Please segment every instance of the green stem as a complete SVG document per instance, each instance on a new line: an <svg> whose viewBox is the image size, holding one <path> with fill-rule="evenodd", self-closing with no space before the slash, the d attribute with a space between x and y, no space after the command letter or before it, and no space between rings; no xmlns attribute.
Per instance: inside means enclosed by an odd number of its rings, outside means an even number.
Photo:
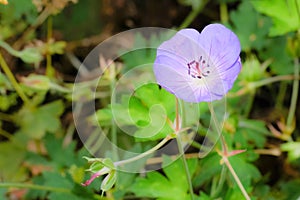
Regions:
<svg viewBox="0 0 300 200"><path fill-rule="evenodd" d="M183 148L184 148L181 141L181 137L180 135L182 134L178 134L177 139L176 137L179 153L180 156L181 154L181 157L183 164L186 176L187 182L188 182L189 190L191 196L191 200L195 199L194 198L193 185L192 187L191 177L188 166L186 159L184 155L184 153L185 153Z"/></svg>
<svg viewBox="0 0 300 200"><path fill-rule="evenodd" d="M282 110L283 102L284 102L284 98L286 93L287 87L287 82L281 82L279 87L279 91L276 99L276 103L275 106L276 110Z"/></svg>
<svg viewBox="0 0 300 200"><path fill-rule="evenodd" d="M229 18L228 16L228 12L227 5L225 2L221 2L223 3L220 3L220 19L223 24L227 23Z"/></svg>
<svg viewBox="0 0 300 200"><path fill-rule="evenodd" d="M219 128L219 124L216 117L213 107L210 102L209 104L208 102L209 107L212 117L213 120L217 131L219 136L220 136L222 147L222 159L226 165L233 177L241 191L246 200L251 200L245 189L236 173L235 172L231 164L228 159L228 151L227 147L226 142L221 132L221 129Z"/></svg>
<svg viewBox="0 0 300 200"><path fill-rule="evenodd" d="M171 139L173 138L169 136L166 137L155 146L147 151L136 156L125 160L118 161L113 164L116 166L118 166L133 162L140 159L145 157L153 153L157 150L159 149Z"/></svg>
<svg viewBox="0 0 300 200"><path fill-rule="evenodd" d="M50 88L59 92L64 93L71 93L74 91L72 89L66 88L55 83L50 82Z"/></svg>
<svg viewBox="0 0 300 200"><path fill-rule="evenodd" d="M279 75L281 76L276 76L272 77L259 81L251 83L250 82L250 86L256 88L266 85L276 82L280 81L291 80L299 80L299 75L298 77L290 75Z"/></svg>
<svg viewBox="0 0 300 200"><path fill-rule="evenodd" d="M119 155L118 157L117 144L117 128L114 120L112 117L111 124L112 122L111 129L111 139L113 146L112 152L113 154L113 158L114 160L118 160ZM110 84L111 100L111 104L115 104L116 103L115 100L114 92L116 81L116 71L114 63L109 69L110 77Z"/></svg>
<svg viewBox="0 0 300 200"><path fill-rule="evenodd" d="M18 39L13 45L14 48L16 49L20 49L20 47L27 41L29 37L36 29L39 25L43 24L43 23L51 13L52 6L50 3L39 15L36 19L34 23L32 23L30 27L28 27Z"/></svg>
<svg viewBox="0 0 300 200"><path fill-rule="evenodd" d="M0 65L6 75L15 89L18 94L25 104L29 104L30 102L29 100L18 83L15 78L8 66L1 53L0 54Z"/></svg>
<svg viewBox="0 0 300 200"><path fill-rule="evenodd" d="M180 128L185 125L185 122L183 123L184 122L180 120L179 107L179 102L177 98L176 99L176 125L175 130L177 133L177 139L176 137L178 148L179 154L181 157L183 164L186 176L187 182L188 182L189 190L191 196L191 200L195 199L194 198L193 186L191 181L191 177L188 166L185 156L184 148L182 144L181 137L181 135ZM183 114L183 118L185 115L185 111L184 107L184 103L182 103L183 110L182 110L184 113ZM183 120L185 121L185 119Z"/></svg>
<svg viewBox="0 0 300 200"><path fill-rule="evenodd" d="M211 197L215 198L220 192L223 186L226 179L226 175L227 169L226 167L222 167L222 169L218 183L218 184L213 192L211 193Z"/></svg>
<svg viewBox="0 0 300 200"><path fill-rule="evenodd" d="M203 9L207 3L209 1L207 0L202 0L200 5L196 8L193 9L185 19L178 29L183 29L189 26L197 16Z"/></svg>
<svg viewBox="0 0 300 200"><path fill-rule="evenodd" d="M37 185L33 184L21 183L0 183L0 188L22 188L38 190L50 191L54 192L65 193L71 193L71 190L63 188L60 188L48 186Z"/></svg>
<svg viewBox="0 0 300 200"><path fill-rule="evenodd" d="M251 199L245 189L240 180L238 176L234 170L228 159L228 158L223 156L223 160L229 170L236 182L244 196L246 200L251 200Z"/></svg>
<svg viewBox="0 0 300 200"><path fill-rule="evenodd" d="M298 58L295 58L294 61L294 76L295 78L293 82L293 88L292 93L291 102L287 119L287 127L290 128L292 127L294 117L296 109L298 95L299 87L299 62Z"/></svg>
<svg viewBox="0 0 300 200"><path fill-rule="evenodd" d="M48 52L46 56L46 76L50 78L53 77L54 77L55 71L52 65L52 57L50 52ZM52 21L52 17L50 16L47 21L47 41L49 45L51 39L52 39L53 26L51 25L53 24Z"/></svg>
<svg viewBox="0 0 300 200"><path fill-rule="evenodd" d="M222 138L222 133L220 128L219 125L220 125L218 121L212 105L211 103L208 103L208 106L211 113L212 119L214 123L218 136L219 138L220 136L222 147L222 149L224 153L227 153L227 146L225 141L223 137Z"/></svg>
<svg viewBox="0 0 300 200"><path fill-rule="evenodd" d="M255 89L253 90L251 90L250 94L246 102L244 113L244 116L247 118L249 115L251 111L251 107L252 108L255 96Z"/></svg>
<svg viewBox="0 0 300 200"><path fill-rule="evenodd" d="M236 93L227 95L227 97L235 97L243 95L252 90L256 88L262 87L262 86L270 84L275 82L284 81L295 80L299 80L299 76L297 77L296 77L293 75L279 75L281 76L276 76L264 79L259 81L247 83L249 84L245 86L245 87L241 89L237 92Z"/></svg>
<svg viewBox="0 0 300 200"><path fill-rule="evenodd" d="M19 52L14 49L8 44L5 42L1 40L0 41L0 47L4 48L4 49L12 55L16 57L19 57L20 53L19 55Z"/></svg>
<svg viewBox="0 0 300 200"><path fill-rule="evenodd" d="M10 140L14 139L13 138L13 136L9 133L6 131L2 129L0 129L0 135Z"/></svg>
<svg viewBox="0 0 300 200"><path fill-rule="evenodd" d="M12 122L13 121L13 117L7 114L0 112L0 120L7 121L8 122Z"/></svg>

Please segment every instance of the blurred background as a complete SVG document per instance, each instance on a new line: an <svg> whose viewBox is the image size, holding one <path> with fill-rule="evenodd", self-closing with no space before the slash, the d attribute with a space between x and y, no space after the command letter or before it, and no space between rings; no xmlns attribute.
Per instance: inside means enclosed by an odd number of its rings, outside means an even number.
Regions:
<svg viewBox="0 0 300 200"><path fill-rule="evenodd" d="M175 162L174 167L166 168L151 173L135 174L118 173L115 185L102 196L100 191L102 176L87 187L80 186L91 174L85 171L90 165L82 157L92 155L84 147L76 131L73 118L72 103L85 99L96 101L98 123L102 124L109 137L123 133L112 121L110 107L111 87L126 71L144 62L153 62L155 58L155 50L143 50L127 54L113 62L114 74L108 70L102 81L95 85L83 79L86 87L72 100L74 82L81 63L98 44L116 34L131 29L145 27L158 27L178 30L189 27L200 31L207 25L213 23L222 23L230 29L239 37L242 48L241 57L243 65L242 70L233 88L227 95L227 116L224 124L223 133L230 150L244 149L248 151L232 159L232 164L250 196L254 199L300 199L300 137L299 133L300 105L298 97L299 89L300 21L300 0L214 0L86 0L0 0L0 199L137 199L190 199L186 182L174 179L184 173L182 164ZM203 139L203 130L199 130L196 141L191 143L191 147L186 153L190 167L195 198L203 200L216 199L241 200L243 196L234 182L230 173L220 165L220 157L215 150L202 160L195 156ZM150 87L145 90L151 90L154 101L138 93L134 97L136 103L130 103L132 113L141 113L135 120L146 124L150 123L148 112L151 106L158 102L166 103L169 97L166 93L155 97L159 90L155 87ZM129 148L133 146L141 152L156 144L165 137L168 130L138 146L134 146L136 138L126 139L118 137L115 142ZM160 38L150 38L146 35L135 35L127 42L134 47L135 42L164 41ZM209 127L210 111L201 105L204 113L198 121L204 127ZM90 88L96 88L96 97L90 96ZM98 140L91 143L96 149ZM175 187L173 193L168 190ZM175 114L170 112L171 119ZM163 157L160 162L165 162Z"/></svg>

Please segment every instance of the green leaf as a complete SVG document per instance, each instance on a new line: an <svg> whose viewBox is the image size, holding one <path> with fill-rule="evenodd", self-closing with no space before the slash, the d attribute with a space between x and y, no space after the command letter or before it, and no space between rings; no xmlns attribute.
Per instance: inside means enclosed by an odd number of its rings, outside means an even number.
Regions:
<svg viewBox="0 0 300 200"><path fill-rule="evenodd" d="M247 162L247 156L242 154L238 155L236 155L229 158L229 160L232 166L240 179L240 180L246 189L252 186L252 181L257 182L261 177L261 175L259 171L256 167L256 166L251 163Z"/></svg>
<svg viewBox="0 0 300 200"><path fill-rule="evenodd" d="M269 31L270 36L277 36L286 34L286 33L294 31L299 30L300 24L300 19L299 14L297 10L300 10L300 0L266 0L252 0L251 2L255 8L257 10L262 13L271 17L273 22L273 26L271 27L270 32Z"/></svg>
<svg viewBox="0 0 300 200"><path fill-rule="evenodd" d="M256 12L253 7L249 1L242 1L237 10L230 12L230 18L232 21L234 26L233 29L237 35L241 43L242 50L247 51L253 48L258 49L262 49L266 43L266 39L269 29L271 25L271 21L267 18Z"/></svg>
<svg viewBox="0 0 300 200"><path fill-rule="evenodd" d="M287 152L288 152L288 159L289 161L293 161L300 158L300 142L288 142L281 145L281 150Z"/></svg>
<svg viewBox="0 0 300 200"><path fill-rule="evenodd" d="M111 123L113 117L119 126L135 126L137 129L135 133L136 140L144 141L155 140L163 138L168 134L172 133L172 129L170 127L166 122L166 116L170 119L174 119L175 99L173 95L163 89L159 89L158 84L148 84L140 87L136 89L134 95L130 97L131 96L124 95L122 96L121 103L112 105L114 106L111 109L111 105L107 108L102 109L97 111L96 116L100 125L105 126L109 126Z"/></svg>
<svg viewBox="0 0 300 200"><path fill-rule="evenodd" d="M6 199L6 195L7 189L5 188L0 188L0 198L2 199Z"/></svg>
<svg viewBox="0 0 300 200"><path fill-rule="evenodd" d="M137 67L146 64L153 63L155 59L156 55L156 49L160 44L168 39L173 35L177 32L176 31L172 31L168 30L168 31L160 33L161 34L151 34L150 33L151 37L147 39L143 34L139 33L135 34L134 41L134 43L131 51L124 54L123 54L121 50L121 58L124 62L125 65L124 70L125 72L135 67Z"/></svg>
<svg viewBox="0 0 300 200"><path fill-rule="evenodd" d="M200 160L200 170L199 168L198 173L196 176L193 181L193 185L197 187L199 187L203 185L205 183L209 181L216 175L221 173L222 167L220 164L220 156L216 153L212 153Z"/></svg>
<svg viewBox="0 0 300 200"><path fill-rule="evenodd" d="M292 200L298 200L300 196L300 190L299 192L300 184L300 179L295 179L293 180L292 180L288 182L284 182L280 184L280 186L282 189L282 190L285 194L285 199Z"/></svg>
<svg viewBox="0 0 300 200"><path fill-rule="evenodd" d="M257 120L247 119L245 120L241 120L235 134L234 135L234 141L239 148L245 148L254 147L263 148L265 144L266 140L266 136L270 134L264 122Z"/></svg>
<svg viewBox="0 0 300 200"><path fill-rule="evenodd" d="M30 47L29 47L17 53L17 55L20 59L26 63L38 63L42 61L43 57L42 57L41 53L38 48Z"/></svg>
<svg viewBox="0 0 300 200"><path fill-rule="evenodd" d="M45 145L46 149L52 161L52 165L53 165L58 169L59 169L70 166L76 162L76 158L75 151L76 143L74 142L71 143L67 146L63 146L63 142L62 140L57 138L52 134L47 134L45 138L44 137Z"/></svg>
<svg viewBox="0 0 300 200"><path fill-rule="evenodd" d="M16 93L10 93L12 94L5 95L1 95L0 98L0 110L4 111L8 110L11 106L13 106L17 104L17 100L18 96Z"/></svg>
<svg viewBox="0 0 300 200"><path fill-rule="evenodd" d="M84 181L85 169L86 168L75 166L77 165L73 164L68 171L72 178L75 183L80 184Z"/></svg>
<svg viewBox="0 0 300 200"><path fill-rule="evenodd" d="M46 51L52 55L55 54L63 54L64 52L64 50L66 46L66 42L64 41L55 41L57 42L53 42L47 45L47 47Z"/></svg>
<svg viewBox="0 0 300 200"><path fill-rule="evenodd" d="M163 168L163 170L167 177L163 176L163 175L156 171L147 173L147 178L138 178L129 190L139 197L147 197L167 200L168 199L181 200L190 199L190 194L188 194L188 187L184 169L182 162L179 158L175 161L168 157L164 156L163 161L163 166L167 166ZM197 159L189 159L188 164L190 172L193 174L197 165ZM173 162L170 164L171 160Z"/></svg>
<svg viewBox="0 0 300 200"><path fill-rule="evenodd" d="M64 105L63 105L62 101L58 100L39 107L30 107L26 105L15 115L15 119L16 123L20 126L20 130L19 131L23 133L32 138L39 139L41 139L45 134L47 132L53 133L57 131L60 127L60 120L59 118L62 113L64 109Z"/></svg>
<svg viewBox="0 0 300 200"><path fill-rule="evenodd" d="M22 163L24 159L26 154L25 147L24 148L12 142L3 142L1 143L0 144L0 166L1 172L0 170L0 175L3 181L11 182L15 181L19 181L23 179L25 174L26 176L26 172L23 170Z"/></svg>
<svg viewBox="0 0 300 200"><path fill-rule="evenodd" d="M270 65L271 72L275 74L282 75L292 74L293 72L293 61L292 57L289 56L286 50L287 46L287 43L286 36L281 36L283 37L275 37L269 40L266 46L264 51L259 52L259 57L264 60L271 59L272 59L272 63ZM276 46L276 48L273 47Z"/></svg>
<svg viewBox="0 0 300 200"><path fill-rule="evenodd" d="M34 5L31 0L20 0L16 1L9 1L9 4L4 7L5 6L0 6L1 19L3 19L8 22L11 22L15 20L17 21L22 19L23 20L28 22L29 23L33 23L36 18L38 14L36 7ZM11 25L16 25L12 23Z"/></svg>

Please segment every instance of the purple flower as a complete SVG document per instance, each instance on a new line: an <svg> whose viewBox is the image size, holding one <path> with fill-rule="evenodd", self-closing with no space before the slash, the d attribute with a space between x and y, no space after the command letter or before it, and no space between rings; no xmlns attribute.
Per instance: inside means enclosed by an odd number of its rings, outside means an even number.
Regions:
<svg viewBox="0 0 300 200"><path fill-rule="evenodd" d="M173 94L178 98L182 99L188 102L200 102L204 101L208 102L220 99L230 90L241 69L240 52L240 44L236 35L224 26L220 24L212 24L205 27L201 33L193 29L184 29L178 32L169 40L164 42L158 47L156 59L154 63L154 71L158 84Z"/></svg>

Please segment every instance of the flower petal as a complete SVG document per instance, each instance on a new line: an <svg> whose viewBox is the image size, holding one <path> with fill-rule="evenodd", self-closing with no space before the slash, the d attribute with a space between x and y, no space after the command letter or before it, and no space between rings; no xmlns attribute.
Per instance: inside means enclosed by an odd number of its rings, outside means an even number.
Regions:
<svg viewBox="0 0 300 200"><path fill-rule="evenodd" d="M191 83L191 79L187 74L185 67L179 62L175 62L177 61L169 57L164 55L161 55L156 58L153 69L154 69L154 73L158 84L160 85L168 91L172 93L178 98L182 99L188 102L197 102L197 98L195 92L194 94L194 90L197 88L193 88Z"/></svg>
<svg viewBox="0 0 300 200"><path fill-rule="evenodd" d="M239 40L235 34L230 30L224 26L220 24L212 24L205 27L202 31L199 38L199 45L204 48L215 66L218 68L220 73L221 73L231 67L238 60L241 49Z"/></svg>
<svg viewBox="0 0 300 200"><path fill-rule="evenodd" d="M231 67L222 73L221 74L222 79L225 85L226 94L230 89L231 89L239 73L240 73L241 67L242 66L240 58L231 66Z"/></svg>
<svg viewBox="0 0 300 200"><path fill-rule="evenodd" d="M173 58L165 55L161 55L156 58L155 62L153 67L155 76L158 83L160 85L168 91L174 94L178 98L182 99L188 102L210 102L214 100L221 99L225 95L227 91L225 87L221 76L216 75L210 78L201 80L193 78L187 74L187 70L184 64Z"/></svg>
<svg viewBox="0 0 300 200"><path fill-rule="evenodd" d="M157 52L157 56L163 55L170 56L170 54L174 57L180 58L186 62L190 62L195 59L199 57L203 51L200 47L198 43L199 37L200 36L199 32L194 29L183 29L175 34L172 38L162 43L158 48Z"/></svg>

